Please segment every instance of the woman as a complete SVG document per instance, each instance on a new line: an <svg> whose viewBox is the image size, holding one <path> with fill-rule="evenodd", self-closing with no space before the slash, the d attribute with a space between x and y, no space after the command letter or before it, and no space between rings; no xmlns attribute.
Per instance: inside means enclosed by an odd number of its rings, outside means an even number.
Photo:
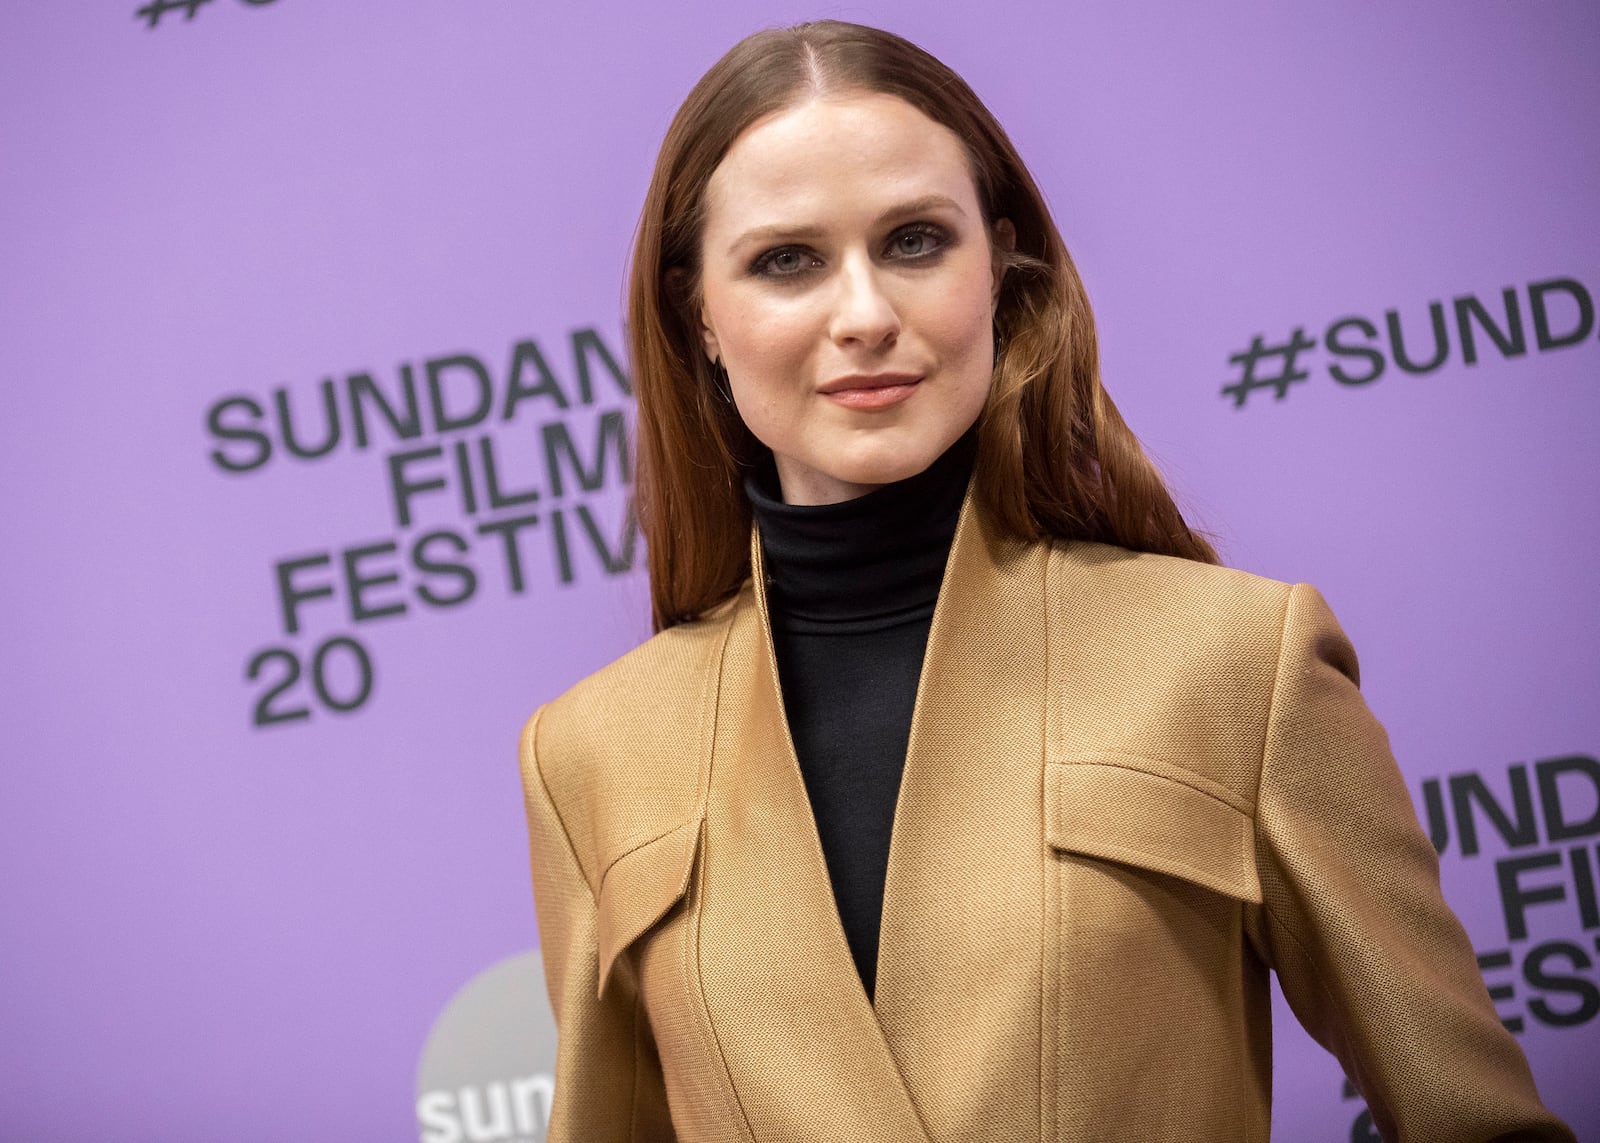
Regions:
<svg viewBox="0 0 1600 1143"><path fill-rule="evenodd" d="M551 1140L1265 1140L1270 1122L1269 968L1312 1034L1338 1055L1388 1139L1571 1138L1539 1102L1524 1060L1490 1005L1466 936L1439 896L1436 865L1379 728L1358 696L1354 653L1316 592L1225 570L1185 522L1099 382L1092 319L1082 286L1034 183L998 125L959 77L903 39L830 21L750 36L696 85L668 131L646 202L632 266L630 329L639 407L639 514L648 539L656 637L537 712L521 741L541 942L560 1035Z"/></svg>

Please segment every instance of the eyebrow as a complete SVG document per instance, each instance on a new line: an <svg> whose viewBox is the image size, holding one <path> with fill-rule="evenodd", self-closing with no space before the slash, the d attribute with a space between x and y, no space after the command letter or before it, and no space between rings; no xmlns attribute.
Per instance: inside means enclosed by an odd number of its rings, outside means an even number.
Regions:
<svg viewBox="0 0 1600 1143"><path fill-rule="evenodd" d="M825 233L821 227L813 225L791 226L782 223L755 227L740 234L728 247L729 255L736 254L741 248L751 244L779 239L790 240L815 239ZM873 224L880 225L892 219L912 215L939 208L950 209L965 217L965 212L955 200L941 193L932 193L895 204L881 212Z"/></svg>

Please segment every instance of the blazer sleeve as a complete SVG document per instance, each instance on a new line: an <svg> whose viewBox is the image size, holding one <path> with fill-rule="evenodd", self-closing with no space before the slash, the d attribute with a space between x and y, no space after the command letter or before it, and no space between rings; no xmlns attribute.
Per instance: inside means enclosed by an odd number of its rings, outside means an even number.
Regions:
<svg viewBox="0 0 1600 1143"><path fill-rule="evenodd" d="M558 1031L557 1063L547 1143L591 1143L602 1139L633 1143L671 1143L675 1138L666 1103L661 1068L633 974L614 970L603 998L598 997L597 909L595 897L540 768L535 747L542 707L526 724L521 738L520 759L530 837L533 889L546 983Z"/></svg>
<svg viewBox="0 0 1600 1143"><path fill-rule="evenodd" d="M1301 583L1289 595L1264 750L1256 822L1257 859L1265 898L1256 934L1299 1021L1336 1057L1367 1102L1374 1124L1388 1143L1461 1143L1504 1139L1573 1141L1572 1132L1540 1103L1526 1059L1489 1000L1468 935L1441 896L1437 856L1422 830L1382 728L1359 694L1357 660L1349 642L1316 589Z"/></svg>

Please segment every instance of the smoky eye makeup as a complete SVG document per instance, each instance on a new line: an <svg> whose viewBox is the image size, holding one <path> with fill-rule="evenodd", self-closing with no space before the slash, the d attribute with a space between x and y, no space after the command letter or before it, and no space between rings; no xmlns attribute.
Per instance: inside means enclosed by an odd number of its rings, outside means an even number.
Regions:
<svg viewBox="0 0 1600 1143"><path fill-rule="evenodd" d="M819 261L814 254L805 247L788 245L772 248L756 256L748 266L748 273L755 277L779 278L796 277Z"/></svg>
<svg viewBox="0 0 1600 1143"><path fill-rule="evenodd" d="M919 221L896 228L888 240L887 247L892 256L900 260L925 260L934 258L954 243L954 237L948 228L935 223ZM906 249L904 243L909 239L917 240L919 244L915 249Z"/></svg>
<svg viewBox="0 0 1600 1143"><path fill-rule="evenodd" d="M955 236L948 227L929 221L916 221L897 226L884 241L883 253L888 259L899 262L932 262L955 242ZM808 247L790 244L771 248L758 254L747 266L747 273L753 277L779 279L800 277L821 263L821 259Z"/></svg>

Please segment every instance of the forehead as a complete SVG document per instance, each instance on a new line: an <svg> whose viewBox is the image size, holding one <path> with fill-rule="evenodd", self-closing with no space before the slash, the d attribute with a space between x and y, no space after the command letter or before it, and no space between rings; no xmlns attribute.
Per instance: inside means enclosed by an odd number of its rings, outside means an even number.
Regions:
<svg viewBox="0 0 1600 1143"><path fill-rule="evenodd" d="M857 212L874 215L886 204L933 194L949 196L976 219L980 208L966 150L957 136L899 97L879 94L858 94L807 101L759 119L738 137L712 175L707 188L707 232L778 223L820 223L841 221Z"/></svg>

